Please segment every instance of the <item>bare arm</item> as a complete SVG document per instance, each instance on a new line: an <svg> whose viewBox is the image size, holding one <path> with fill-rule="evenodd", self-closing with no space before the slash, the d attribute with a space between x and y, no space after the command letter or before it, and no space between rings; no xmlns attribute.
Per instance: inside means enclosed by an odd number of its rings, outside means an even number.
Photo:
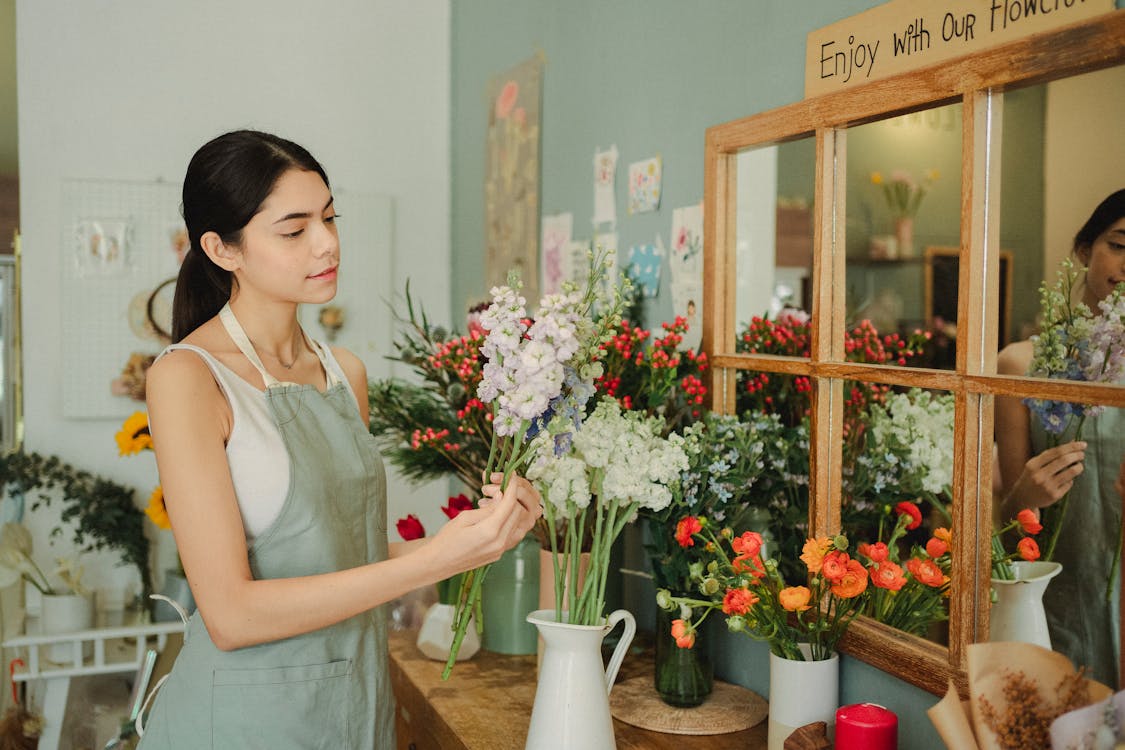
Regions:
<svg viewBox="0 0 1125 750"><path fill-rule="evenodd" d="M1002 500L998 508L1001 519L1010 518L1024 508L1038 509L1052 504L1062 498L1071 487L1075 479L1083 470L1085 442L1070 442L1044 451L1037 455L1032 455L1029 411L1019 398L997 397L995 411L995 431L1003 491ZM1031 342L1018 342L1005 348L997 357L998 374L1019 375L1025 374L1032 355Z"/></svg>
<svg viewBox="0 0 1125 750"><path fill-rule="evenodd" d="M518 477L500 499L483 508L464 512L444 526L436 537L400 547L391 559L331 573L287 579L255 580L250 572L245 536L223 445L231 427L229 407L203 360L188 352L173 352L150 368L147 385L149 412L159 471L175 539L200 613L216 646L227 650L285 638L323 628L393 599L413 589L498 559L501 553L520 541L539 515L539 496L527 481ZM500 494L496 485L486 485L484 492L492 498Z"/></svg>

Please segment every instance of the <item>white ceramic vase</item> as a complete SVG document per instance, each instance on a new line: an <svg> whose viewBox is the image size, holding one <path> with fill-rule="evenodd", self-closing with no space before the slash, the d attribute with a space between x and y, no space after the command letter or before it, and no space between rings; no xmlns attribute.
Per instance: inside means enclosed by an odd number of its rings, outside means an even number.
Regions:
<svg viewBox="0 0 1125 750"><path fill-rule="evenodd" d="M444 662L448 659L454 636L453 625L456 612L456 606L439 603L432 604L423 617L416 643L420 651L427 657ZM475 618L471 617L460 647L456 661L467 660L477 653L481 645L480 639L477 633Z"/></svg>
<svg viewBox="0 0 1125 750"><path fill-rule="evenodd" d="M822 721L827 724L830 739L834 735L835 714L839 704L838 686L839 682L839 657L834 653L829 659L814 661L798 661L777 656L771 652L770 657L768 744L769 750L782 750L785 741L793 731L807 724ZM807 657L810 651L806 644L799 644L802 651Z"/></svg>
<svg viewBox="0 0 1125 750"><path fill-rule="evenodd" d="M1033 562L1017 561L1010 563L1015 576L1014 580L991 579L992 588L997 598L990 612L990 641L1016 641L1036 644L1051 650L1051 643L1042 598L1049 581L1061 572L1063 566L1057 562L1037 561Z"/></svg>
<svg viewBox="0 0 1125 750"><path fill-rule="evenodd" d="M44 594L41 598L40 619L43 635L55 635L71 633L92 629L94 622L94 609L92 597L78 594ZM75 642L64 642L49 646L46 650L46 658L54 662L71 663L75 660ZM83 656L87 655L92 649L92 642L83 649Z"/></svg>
<svg viewBox="0 0 1125 750"><path fill-rule="evenodd" d="M554 607L533 612L526 617L539 631L545 643L525 750L612 750L616 748L608 697L623 659L634 636L636 627L632 613L619 609L609 615L602 626L570 625L556 621ZM618 622L624 622L624 631L607 666L603 669L600 644Z"/></svg>

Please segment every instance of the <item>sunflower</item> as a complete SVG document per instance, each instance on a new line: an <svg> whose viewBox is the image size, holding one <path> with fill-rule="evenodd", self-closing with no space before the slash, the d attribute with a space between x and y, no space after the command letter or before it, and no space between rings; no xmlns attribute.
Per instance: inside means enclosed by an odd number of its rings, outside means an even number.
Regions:
<svg viewBox="0 0 1125 750"><path fill-rule="evenodd" d="M121 429L115 436L121 456L132 455L147 450L153 449L147 414L143 412L136 412L126 419Z"/></svg>
<svg viewBox="0 0 1125 750"><path fill-rule="evenodd" d="M149 518L158 528L167 530L171 528L170 522L165 505L162 488L159 484L153 491L150 497L148 505L144 512Z"/></svg>

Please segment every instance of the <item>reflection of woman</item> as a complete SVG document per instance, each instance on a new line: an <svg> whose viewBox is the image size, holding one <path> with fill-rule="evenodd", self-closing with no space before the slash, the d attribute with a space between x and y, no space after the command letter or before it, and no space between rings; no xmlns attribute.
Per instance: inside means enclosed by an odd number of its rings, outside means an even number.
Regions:
<svg viewBox="0 0 1125 750"><path fill-rule="evenodd" d="M394 748L393 703L388 673L385 603L409 591L494 560L524 537L540 514L538 495L526 480L516 477L505 494L487 484L481 509L462 512L431 539L387 545L384 468L366 427L368 412L365 367L354 354L310 340L297 321L298 303L325 304L336 294L340 253L332 195L323 168L299 145L264 133L242 131L223 135L200 148L189 165L183 187L183 211L192 242L176 283L172 328L175 344L150 368L148 403L160 477L177 546L199 611L187 624L183 648L156 702L140 748L234 747Z"/></svg>
<svg viewBox="0 0 1125 750"><path fill-rule="evenodd" d="M1068 509L1053 558L1064 566L1062 572L1049 584L1044 598L1053 647L1091 670L1092 678L1115 686L1119 649L1119 586L1113 582L1111 603L1104 597L1121 530L1123 505L1114 488L1125 451L1125 410L1112 408L1085 423L1081 442L1073 441L1049 449L1043 428L1019 399L1000 398L996 406L996 435L1003 488L1001 515L1005 520L1025 508L1040 509L1053 504L1071 490ZM1082 290L1082 301L1096 312L1098 302L1109 295L1117 283L1125 282L1125 189L1106 197L1076 235L1073 254L1088 268ZM1032 342L1024 341L1007 346L997 358L1000 374L1024 375L1032 359Z"/></svg>

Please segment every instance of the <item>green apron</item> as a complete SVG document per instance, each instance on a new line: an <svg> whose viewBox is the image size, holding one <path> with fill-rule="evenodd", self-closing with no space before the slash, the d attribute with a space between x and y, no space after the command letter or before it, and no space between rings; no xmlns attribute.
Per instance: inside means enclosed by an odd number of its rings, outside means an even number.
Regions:
<svg viewBox="0 0 1125 750"><path fill-rule="evenodd" d="M1105 599L1106 588L1122 527L1122 501L1114 486L1125 451L1125 409L1107 408L1102 414L1085 422L1081 438L1087 442L1083 471L1074 482L1053 559L1062 564L1062 571L1048 584L1043 598L1053 650L1069 656L1076 667L1085 666L1090 670L1088 676L1112 687L1116 685L1120 650L1119 627L1120 567L1112 584L1110 602ZM1032 452L1037 455L1050 445L1038 418L1031 417ZM1071 439L1068 434L1061 437L1061 443ZM1045 531L1039 543L1046 545Z"/></svg>
<svg viewBox="0 0 1125 750"><path fill-rule="evenodd" d="M340 750L356 748L394 749L394 704L388 674L385 605L323 629L285 639L224 652L214 646L198 611L188 620L183 647L165 684L157 696L139 748L309 749ZM328 382L323 395L315 386L281 383L268 374L228 305L220 315L241 350L262 374L266 398L289 455L290 486L278 518L250 545L248 558L255 580L307 576L351 568L387 558L385 472L372 436L363 428L352 391L316 344ZM218 362L205 355L213 369Z"/></svg>

